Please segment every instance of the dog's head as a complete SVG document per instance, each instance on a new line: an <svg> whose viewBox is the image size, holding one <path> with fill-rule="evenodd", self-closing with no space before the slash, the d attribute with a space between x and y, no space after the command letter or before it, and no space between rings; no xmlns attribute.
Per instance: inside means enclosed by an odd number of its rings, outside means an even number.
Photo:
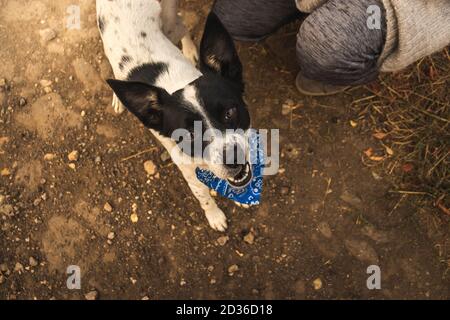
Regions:
<svg viewBox="0 0 450 320"><path fill-rule="evenodd" d="M242 66L232 39L227 31L215 14L211 13L207 20L200 48L200 69L202 76L181 90L171 94L163 89L147 84L156 82L159 73L164 72L165 66L159 64L146 71L145 82L108 80L109 84L126 108L138 118L145 126L154 130L163 136L171 138L179 145L184 145L183 150L201 166L209 169L217 176L237 186L246 184L251 178L251 167L248 162L248 148L244 134L250 128L250 117L243 98L244 86L242 76ZM200 154L194 154L198 149L193 146L200 146ZM193 148L184 148L189 144ZM201 156L202 162L198 162Z"/></svg>

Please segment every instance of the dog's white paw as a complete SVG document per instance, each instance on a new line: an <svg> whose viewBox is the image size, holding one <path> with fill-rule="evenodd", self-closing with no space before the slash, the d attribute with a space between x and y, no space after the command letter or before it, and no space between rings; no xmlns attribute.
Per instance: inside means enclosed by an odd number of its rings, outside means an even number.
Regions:
<svg viewBox="0 0 450 320"><path fill-rule="evenodd" d="M217 231L224 232L227 228L227 219L225 215L222 211L221 209L217 208L215 209L209 210L205 212L207 218L210 225L213 229Z"/></svg>
<svg viewBox="0 0 450 320"><path fill-rule="evenodd" d="M182 51L184 56L191 61L193 65L197 65L197 64L199 57L197 48L195 44L190 37L191 36L185 36L182 40Z"/></svg>
<svg viewBox="0 0 450 320"><path fill-rule="evenodd" d="M115 94L113 94L112 105L114 109L114 111L118 114L120 114L124 112L125 108L121 102Z"/></svg>

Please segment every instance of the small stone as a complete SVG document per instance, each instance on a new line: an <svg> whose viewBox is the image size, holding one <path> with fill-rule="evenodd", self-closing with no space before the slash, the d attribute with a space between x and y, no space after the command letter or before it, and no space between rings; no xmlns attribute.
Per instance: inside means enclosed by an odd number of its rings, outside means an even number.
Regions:
<svg viewBox="0 0 450 320"><path fill-rule="evenodd" d="M104 210L108 212L112 212L113 210L113 208L107 201L104 205Z"/></svg>
<svg viewBox="0 0 450 320"><path fill-rule="evenodd" d="M69 162L70 161L78 161L79 157L79 152L75 150L71 152L68 155Z"/></svg>
<svg viewBox="0 0 450 320"><path fill-rule="evenodd" d="M15 272L19 272L19 273L24 271L24 269L23 265L19 262L18 261L15 265L14 270Z"/></svg>
<svg viewBox="0 0 450 320"><path fill-rule="evenodd" d="M244 241L249 244L254 244L255 235L254 234L251 230L247 235L244 236Z"/></svg>
<svg viewBox="0 0 450 320"><path fill-rule="evenodd" d="M42 41L44 42L48 42L56 38L56 33L53 29L49 28L47 28L39 31L40 36Z"/></svg>
<svg viewBox="0 0 450 320"><path fill-rule="evenodd" d="M38 262L34 257L30 257L29 260L29 265L32 267L34 267L38 266Z"/></svg>
<svg viewBox="0 0 450 320"><path fill-rule="evenodd" d="M113 232L109 232L107 236L107 237L109 240L113 240L115 237L115 233Z"/></svg>
<svg viewBox="0 0 450 320"><path fill-rule="evenodd" d="M169 153L165 150L165 152L164 150L160 157L161 161L164 162L168 161L171 157Z"/></svg>
<svg viewBox="0 0 450 320"><path fill-rule="evenodd" d="M228 236L222 236L217 239L217 243L221 246L223 246L228 242L229 238Z"/></svg>
<svg viewBox="0 0 450 320"><path fill-rule="evenodd" d="M68 165L70 169L71 168L73 170L77 169L76 168L76 165L73 163L71 163Z"/></svg>
<svg viewBox="0 0 450 320"><path fill-rule="evenodd" d="M27 100L24 98L22 96L19 100L19 105L22 107L26 105L27 104Z"/></svg>
<svg viewBox="0 0 450 320"><path fill-rule="evenodd" d="M146 301L150 300L151 299L147 296L144 296L144 298L143 296L141 300Z"/></svg>
<svg viewBox="0 0 450 320"><path fill-rule="evenodd" d="M44 155L44 160L47 161L51 161L55 159L56 158L56 154L50 153L48 153Z"/></svg>
<svg viewBox="0 0 450 320"><path fill-rule="evenodd" d="M39 80L41 81L39 82L41 86L45 88L46 87L50 87L52 85L52 81L44 79L41 79L43 80Z"/></svg>
<svg viewBox="0 0 450 320"><path fill-rule="evenodd" d="M99 295L97 291L95 290L91 291L89 293L85 294L85 299L88 300L96 300L98 299L98 295Z"/></svg>
<svg viewBox="0 0 450 320"><path fill-rule="evenodd" d="M322 288L323 284L321 279L319 278L315 279L313 282L313 286L315 290L320 290Z"/></svg>
<svg viewBox="0 0 450 320"><path fill-rule="evenodd" d="M157 170L156 166L153 161L149 160L144 163L144 168L148 175L152 176L156 174Z"/></svg>
<svg viewBox="0 0 450 320"><path fill-rule="evenodd" d="M233 274L239 270L239 269L238 265L234 264L235 265L231 265L228 269L228 273L232 275Z"/></svg>
<svg viewBox="0 0 450 320"><path fill-rule="evenodd" d="M95 159L95 164L97 164L97 165L101 163L101 157L99 156L98 155Z"/></svg>
<svg viewBox="0 0 450 320"><path fill-rule="evenodd" d="M9 176L11 175L11 171L7 168L5 168L0 171L0 175L6 177L4 176Z"/></svg>
<svg viewBox="0 0 450 320"><path fill-rule="evenodd" d="M2 78L1 80L0 78L0 87L6 87L7 81L6 83L6 79Z"/></svg>
<svg viewBox="0 0 450 320"><path fill-rule="evenodd" d="M134 214L131 214L130 218L132 222L133 223L137 223L138 221L138 215L136 213L132 213Z"/></svg>

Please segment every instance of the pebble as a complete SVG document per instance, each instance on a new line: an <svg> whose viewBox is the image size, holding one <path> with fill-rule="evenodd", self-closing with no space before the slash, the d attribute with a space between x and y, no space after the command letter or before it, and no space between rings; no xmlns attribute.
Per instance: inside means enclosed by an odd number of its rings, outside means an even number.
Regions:
<svg viewBox="0 0 450 320"><path fill-rule="evenodd" d="M7 176L11 175L11 171L7 168L5 168L1 170L0 175L3 176Z"/></svg>
<svg viewBox="0 0 450 320"><path fill-rule="evenodd" d="M53 29L49 28L47 28L39 31L40 36L42 41L44 42L48 42L56 38L56 33Z"/></svg>
<svg viewBox="0 0 450 320"><path fill-rule="evenodd" d="M138 215L136 213L132 213L134 214L131 214L130 218L133 223L137 223L138 221Z"/></svg>
<svg viewBox="0 0 450 320"><path fill-rule="evenodd" d="M24 270L24 269L23 265L19 262L18 261L15 265L14 270L16 272L23 272Z"/></svg>
<svg viewBox="0 0 450 320"><path fill-rule="evenodd" d="M169 153L165 150L165 152L164 150L160 157L161 161L165 162L169 160L171 157Z"/></svg>
<svg viewBox="0 0 450 320"><path fill-rule="evenodd" d="M73 170L77 169L76 168L76 165L73 163L71 163L68 165L70 169L71 168Z"/></svg>
<svg viewBox="0 0 450 320"><path fill-rule="evenodd" d="M7 85L6 80L7 79L2 78L1 80L0 78L0 87L6 87L6 83Z"/></svg>
<svg viewBox="0 0 450 320"><path fill-rule="evenodd" d="M322 288L323 284L321 279L319 278L318 278L313 281L313 285L315 290L320 290Z"/></svg>
<svg viewBox="0 0 450 320"><path fill-rule="evenodd" d="M71 152L68 155L69 162L70 161L78 161L79 157L79 152L75 150Z"/></svg>
<svg viewBox="0 0 450 320"><path fill-rule="evenodd" d="M88 300L96 300L98 299L98 295L99 295L97 291L95 290L91 291L89 293L85 294L85 299Z"/></svg>
<svg viewBox="0 0 450 320"><path fill-rule="evenodd" d="M101 157L99 156L98 155L95 159L95 164L100 164L101 162Z"/></svg>
<svg viewBox="0 0 450 320"><path fill-rule="evenodd" d="M222 236L217 239L217 243L221 246L223 246L229 241L229 237L227 236Z"/></svg>
<svg viewBox="0 0 450 320"><path fill-rule="evenodd" d="M19 105L22 107L26 105L27 104L27 100L24 98L22 96L19 100Z"/></svg>
<svg viewBox="0 0 450 320"><path fill-rule="evenodd" d="M44 155L44 160L47 161L51 161L55 159L56 158L56 154L50 153Z"/></svg>
<svg viewBox="0 0 450 320"><path fill-rule="evenodd" d="M104 210L108 212L112 212L113 210L113 208L107 201L104 205Z"/></svg>
<svg viewBox="0 0 450 320"><path fill-rule="evenodd" d="M113 232L109 232L107 236L107 237L109 240L113 240L115 237L115 233Z"/></svg>
<svg viewBox="0 0 450 320"><path fill-rule="evenodd" d="M32 267L34 267L38 266L38 262L34 257L30 257L29 260L29 265Z"/></svg>
<svg viewBox="0 0 450 320"><path fill-rule="evenodd" d="M231 265L228 269L228 273L232 275L233 274L239 270L239 269L238 265L234 264L235 265Z"/></svg>
<svg viewBox="0 0 450 320"><path fill-rule="evenodd" d="M41 86L45 88L46 87L50 87L52 85L52 81L44 79L41 79L43 80L39 80L41 81L39 82Z"/></svg>
<svg viewBox="0 0 450 320"><path fill-rule="evenodd" d="M144 168L147 174L151 176L155 175L157 171L157 170L156 166L154 162L150 160L149 160L144 163Z"/></svg>
<svg viewBox="0 0 450 320"><path fill-rule="evenodd" d="M253 232L251 231L246 235L244 237L244 241L249 244L254 244L255 236Z"/></svg>

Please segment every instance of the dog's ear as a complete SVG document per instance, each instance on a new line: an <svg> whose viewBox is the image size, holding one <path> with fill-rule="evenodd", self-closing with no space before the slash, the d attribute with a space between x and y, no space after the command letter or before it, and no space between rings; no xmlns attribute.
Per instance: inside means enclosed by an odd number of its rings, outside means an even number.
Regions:
<svg viewBox="0 0 450 320"><path fill-rule="evenodd" d="M162 109L164 105L164 101L168 98L169 94L163 89L145 84L140 82L136 82L122 81L109 79L107 82L124 106L142 122L145 126L153 129L160 130L163 123L163 113Z"/></svg>
<svg viewBox="0 0 450 320"><path fill-rule="evenodd" d="M239 59L238 54L231 36L215 13L211 12L208 17L206 22L204 34L200 46L200 67L203 69L208 69L221 75L235 82L242 83L242 65Z"/></svg>

